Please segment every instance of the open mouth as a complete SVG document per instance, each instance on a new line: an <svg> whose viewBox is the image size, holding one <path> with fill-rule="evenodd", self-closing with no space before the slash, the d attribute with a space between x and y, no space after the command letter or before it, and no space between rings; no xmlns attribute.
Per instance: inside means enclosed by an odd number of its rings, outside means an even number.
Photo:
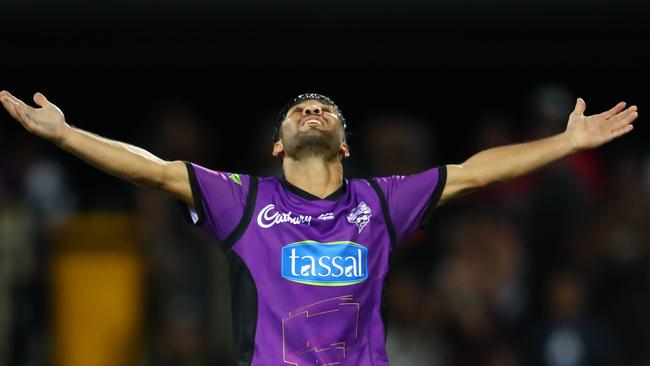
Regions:
<svg viewBox="0 0 650 366"><path fill-rule="evenodd" d="M323 118L319 116L307 116L302 119L301 124L307 126L320 126L324 125L325 122Z"/></svg>

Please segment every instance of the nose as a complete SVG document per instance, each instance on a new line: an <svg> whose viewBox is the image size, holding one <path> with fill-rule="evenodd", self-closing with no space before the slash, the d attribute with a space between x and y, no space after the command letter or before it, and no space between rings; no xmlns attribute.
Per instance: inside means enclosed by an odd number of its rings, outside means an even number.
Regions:
<svg viewBox="0 0 650 366"><path fill-rule="evenodd" d="M305 115L309 115L313 114L318 115L322 115L322 111L321 107L316 105L312 105L312 106L305 107L303 110L303 114Z"/></svg>

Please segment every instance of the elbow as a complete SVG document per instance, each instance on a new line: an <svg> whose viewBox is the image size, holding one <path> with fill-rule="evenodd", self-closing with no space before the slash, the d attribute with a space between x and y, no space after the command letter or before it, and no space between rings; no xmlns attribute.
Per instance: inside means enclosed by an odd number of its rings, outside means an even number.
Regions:
<svg viewBox="0 0 650 366"><path fill-rule="evenodd" d="M161 179L153 178L155 177L139 174L137 174L128 179L135 185L142 186L157 189L164 189L164 183Z"/></svg>
<svg viewBox="0 0 650 366"><path fill-rule="evenodd" d="M184 199L191 197L191 191L189 181L188 171L184 162L182 161L165 161L161 163L160 173L157 174L158 178L155 184L155 187L173 195L181 197Z"/></svg>
<svg viewBox="0 0 650 366"><path fill-rule="evenodd" d="M491 185L491 182L485 179L482 179L479 177L475 178L471 178L464 182L464 183L460 189L460 193L463 194L470 193L483 188L487 187Z"/></svg>
<svg viewBox="0 0 650 366"><path fill-rule="evenodd" d="M174 185L176 179L176 175L174 170L172 167L173 162L168 162L166 161L161 163L158 174L155 175L157 179L153 183L157 189L161 189L167 191L171 190Z"/></svg>
<svg viewBox="0 0 650 366"><path fill-rule="evenodd" d="M166 162L159 163L156 163L147 169L139 170L132 173L128 178L128 180L137 185L157 189L165 189L166 186L170 184L171 179L170 174L166 166Z"/></svg>
<svg viewBox="0 0 650 366"><path fill-rule="evenodd" d="M489 174L489 172L471 165L465 164L460 164L454 166L458 176L459 186L459 191L462 193L466 193L489 186L495 182Z"/></svg>

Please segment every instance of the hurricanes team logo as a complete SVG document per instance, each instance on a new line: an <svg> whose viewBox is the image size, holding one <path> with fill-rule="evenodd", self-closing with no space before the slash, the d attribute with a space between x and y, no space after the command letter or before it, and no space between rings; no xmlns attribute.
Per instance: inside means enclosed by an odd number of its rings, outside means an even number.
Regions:
<svg viewBox="0 0 650 366"><path fill-rule="evenodd" d="M358 206L349 213L346 220L350 223L356 224L358 228L359 234L363 229L369 222L372 215L372 212L370 208L366 203L362 201Z"/></svg>

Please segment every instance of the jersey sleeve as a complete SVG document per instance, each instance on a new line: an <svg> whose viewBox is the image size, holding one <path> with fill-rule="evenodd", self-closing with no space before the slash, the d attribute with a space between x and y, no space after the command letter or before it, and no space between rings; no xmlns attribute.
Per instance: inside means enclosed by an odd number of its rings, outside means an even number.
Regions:
<svg viewBox="0 0 650 366"><path fill-rule="evenodd" d="M439 166L414 175L404 176L394 176L379 178L375 178L385 196L391 221L395 231L396 242L400 243L406 240L419 228L424 225L435 208L442 194L446 181L446 166Z"/></svg>
<svg viewBox="0 0 650 366"><path fill-rule="evenodd" d="M194 208L188 206L189 217L192 223L202 227L218 241L224 241L231 235L243 217L247 201L250 182L250 176L242 174L236 174L211 170L196 164L185 162L188 172L192 193Z"/></svg>

